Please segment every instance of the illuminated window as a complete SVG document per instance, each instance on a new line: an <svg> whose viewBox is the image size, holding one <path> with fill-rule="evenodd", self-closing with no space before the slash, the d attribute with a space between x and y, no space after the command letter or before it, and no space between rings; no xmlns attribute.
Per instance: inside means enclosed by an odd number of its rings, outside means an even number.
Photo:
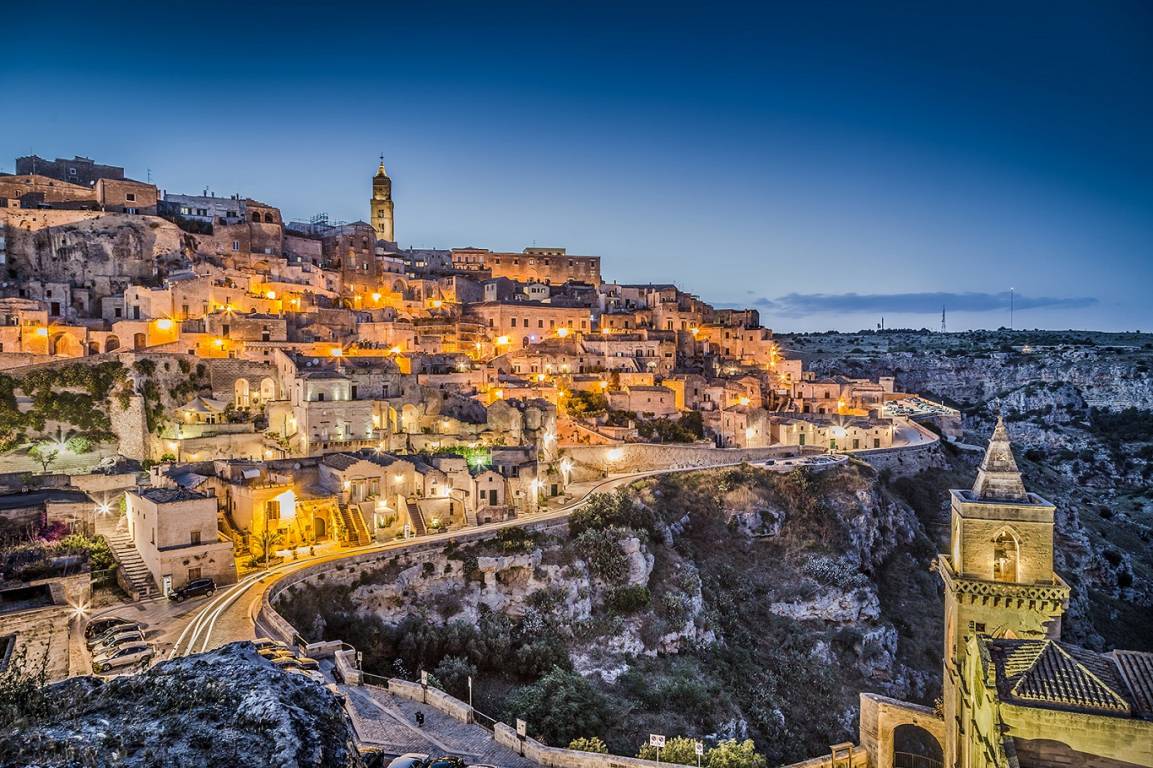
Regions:
<svg viewBox="0 0 1153 768"><path fill-rule="evenodd" d="M1006 582L1017 582L1017 576L1019 552L1017 542L1009 532L1001 532L994 541L993 558L993 572L994 580Z"/></svg>

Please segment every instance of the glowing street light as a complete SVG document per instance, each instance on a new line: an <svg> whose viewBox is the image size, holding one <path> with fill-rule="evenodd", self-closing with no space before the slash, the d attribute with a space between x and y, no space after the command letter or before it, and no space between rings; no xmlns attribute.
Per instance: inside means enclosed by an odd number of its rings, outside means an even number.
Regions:
<svg viewBox="0 0 1153 768"><path fill-rule="evenodd" d="M268 290L265 295L267 299L271 300L275 300L277 296L276 292L272 290Z"/></svg>
<svg viewBox="0 0 1153 768"><path fill-rule="evenodd" d="M158 330L166 332L172 330L174 326L174 320L167 318L157 319L155 323Z"/></svg>
<svg viewBox="0 0 1153 768"><path fill-rule="evenodd" d="M509 345L510 341L509 337L504 335L497 337L496 342L495 342L497 346L505 346Z"/></svg>
<svg viewBox="0 0 1153 768"><path fill-rule="evenodd" d="M569 333L569 329L565 327L562 327L557 330L557 337L563 338L567 337Z"/></svg>
<svg viewBox="0 0 1153 768"><path fill-rule="evenodd" d="M330 356L335 357L342 357L344 353L342 347L332 347L329 351Z"/></svg>
<svg viewBox="0 0 1153 768"><path fill-rule="evenodd" d="M371 294L371 298L373 302L379 302L383 295L379 292L375 292Z"/></svg>

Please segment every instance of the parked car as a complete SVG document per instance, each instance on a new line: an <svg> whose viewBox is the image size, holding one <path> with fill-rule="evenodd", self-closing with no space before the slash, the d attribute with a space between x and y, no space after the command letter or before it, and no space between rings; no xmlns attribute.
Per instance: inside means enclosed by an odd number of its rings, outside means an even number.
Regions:
<svg viewBox="0 0 1153 768"><path fill-rule="evenodd" d="M131 626L139 626L137 622L120 617L104 617L93 619L85 628L85 639L90 643L94 641L112 629L122 626L126 627Z"/></svg>
<svg viewBox="0 0 1153 768"><path fill-rule="evenodd" d="M100 642L90 647L90 651L93 657L107 653L110 649L134 642L143 642L145 639L144 634L137 628L133 628L125 631L111 634L102 638Z"/></svg>
<svg viewBox="0 0 1153 768"><path fill-rule="evenodd" d="M429 758L429 754L419 753L406 753L395 758L387 764L387 768L425 768Z"/></svg>
<svg viewBox="0 0 1153 768"><path fill-rule="evenodd" d="M258 654L262 657L271 660L279 658L293 658L295 655L291 649L279 647L272 646L258 650Z"/></svg>
<svg viewBox="0 0 1153 768"><path fill-rule="evenodd" d="M467 768L467 763L461 758L457 756L441 756L425 764L424 768Z"/></svg>
<svg viewBox="0 0 1153 768"><path fill-rule="evenodd" d="M183 602L186 598L201 596L210 597L216 592L216 585L213 579L209 578L203 578L190 581L180 588L172 591L169 595L169 599L178 602Z"/></svg>
<svg viewBox="0 0 1153 768"><path fill-rule="evenodd" d="M283 669L300 669L314 671L319 671L319 663L314 659L292 655L288 655L269 659L277 667Z"/></svg>
<svg viewBox="0 0 1153 768"><path fill-rule="evenodd" d="M145 662L153 656L153 649L146 643L131 643L123 646L119 646L93 659L93 672L100 673L119 668L131 666Z"/></svg>
<svg viewBox="0 0 1153 768"><path fill-rule="evenodd" d="M289 649L288 644L282 641L269 638L257 638L252 642L258 652L270 648Z"/></svg>
<svg viewBox="0 0 1153 768"><path fill-rule="evenodd" d="M143 631L142 626L136 622L128 622L119 622L110 626L102 632L90 635L86 632L86 636L88 637L87 644L89 648L101 643L113 636L126 632L133 631Z"/></svg>

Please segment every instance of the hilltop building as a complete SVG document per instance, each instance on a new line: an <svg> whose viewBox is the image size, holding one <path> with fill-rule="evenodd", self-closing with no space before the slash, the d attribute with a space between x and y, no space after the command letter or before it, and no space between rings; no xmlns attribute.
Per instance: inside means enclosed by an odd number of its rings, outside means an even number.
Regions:
<svg viewBox="0 0 1153 768"><path fill-rule="evenodd" d="M371 214L371 224L376 233L377 239L391 243L395 243L394 220L394 206L392 198L392 182L385 169L382 155L380 163L372 183Z"/></svg>
<svg viewBox="0 0 1153 768"><path fill-rule="evenodd" d="M1025 489L1003 421L998 420L973 489L951 491L951 539L949 552L938 557L937 570L945 584L943 713L870 694L861 694L861 742L874 766L890 766L894 759L894 733L903 726L924 729L940 743L946 768L1048 768L1058 766L1089 766L1107 768L1153 765L1153 654L1118 650L1102 654L1061 641L1061 619L1069 600L1069 587L1054 570L1054 505Z"/></svg>

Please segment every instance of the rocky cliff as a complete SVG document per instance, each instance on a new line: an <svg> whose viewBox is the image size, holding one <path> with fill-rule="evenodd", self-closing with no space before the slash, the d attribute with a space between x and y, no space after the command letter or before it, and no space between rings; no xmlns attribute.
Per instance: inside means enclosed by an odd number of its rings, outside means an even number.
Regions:
<svg viewBox="0 0 1153 768"><path fill-rule="evenodd" d="M853 465L818 475L773 473L754 469L702 472L641 482L619 495L598 498L572 517L568 530L541 537L510 531L497 540L391 562L370 573L335 572L284 593L278 610L313 639L340 637L364 651L366 667L381 673L413 675L423 668L452 691L472 674L478 703L485 711L542 723L547 715L532 708L537 687L555 684L557 674L575 675L566 685L592 685L591 699L579 705L590 714L541 733L556 744L577 735L598 736L630 754L647 732L755 738L772 762L783 762L826 749L829 741L853 736L858 691L863 689L930 702L938 692L941 604L928 564L934 550L913 510L888 494L873 469ZM563 710L564 705L550 692L547 707Z"/></svg>
<svg viewBox="0 0 1153 768"><path fill-rule="evenodd" d="M51 768L73 766L187 767L238 766L296 768L360 768L363 764L352 740L352 733L340 702L325 687L303 676L278 670L258 655L250 643L236 643L209 653L162 662L144 673L105 680L91 677L72 678L48 687L31 712L0 730L0 765Z"/></svg>

